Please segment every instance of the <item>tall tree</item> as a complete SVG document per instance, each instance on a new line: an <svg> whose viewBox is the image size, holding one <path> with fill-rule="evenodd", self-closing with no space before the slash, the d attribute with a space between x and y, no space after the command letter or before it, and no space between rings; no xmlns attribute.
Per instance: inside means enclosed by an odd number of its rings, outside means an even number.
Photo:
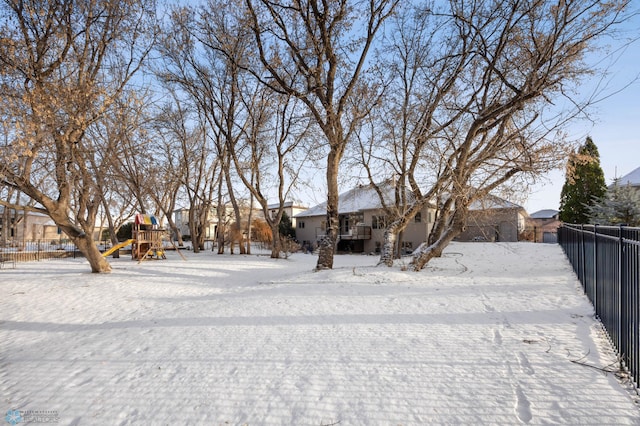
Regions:
<svg viewBox="0 0 640 426"><path fill-rule="evenodd" d="M404 173L414 196L412 203L398 219L390 223L387 237L392 238L418 209L430 203L437 209L437 218L427 244L414 251L414 268L419 270L432 258L440 255L445 247L465 229L470 204L507 185L533 178L561 164L569 144L562 142L562 126L584 106L586 101L569 99L580 107L576 110L551 111L549 103L571 95L567 88L580 83L580 79L593 71L584 61L584 56L600 36L607 34L618 20L628 1L611 2L581 1L553 3L502 0L470 2L450 0L447 5L440 3L431 8L423 7L418 10L417 19L406 21L409 29L396 45L398 78L404 92L397 105L409 102L408 114L397 108L402 118L394 131L402 136L388 140L408 142L407 159L389 155L377 155L386 161L393 160L395 169ZM395 247L385 241L381 260L388 264L392 256L383 251ZM412 26L421 31L421 37L410 37Z"/></svg>
<svg viewBox="0 0 640 426"><path fill-rule="evenodd" d="M212 195L215 184L212 179L221 179L227 190L226 194L233 210L235 221L230 225L231 251L235 240L240 240L242 236L241 228L242 214L239 201L234 190L234 180L232 174L232 155L230 150L237 144L243 135L244 123L249 119L242 101L239 82L242 70L238 64L244 59L247 48L247 36L242 37L243 30L234 25L231 15L227 16L225 12L234 10L233 4L238 3L240 0L223 2L211 1L203 7L177 7L172 10L170 24L166 30L167 34L160 46L160 51L164 58L163 67L158 73L164 82L175 87L188 96L189 101L195 105L204 128L206 138L212 143L203 154L215 159L219 176L211 176L208 181L201 182L210 186ZM240 253L244 254L246 246L240 243Z"/></svg>
<svg viewBox="0 0 640 426"><path fill-rule="evenodd" d="M559 219L563 222L581 224L588 223L591 215L590 209L597 201L605 196L607 190L604 173L601 167L598 149L591 137L587 137L585 143L575 152L570 155L566 169L566 179L561 192Z"/></svg>
<svg viewBox="0 0 640 426"><path fill-rule="evenodd" d="M369 125L363 128L367 134L359 133L360 159L371 185L377 191L380 202L387 219L380 259L380 264L393 265L393 259L401 257L402 233L415 214L427 204L432 205L447 176L443 173L446 163L446 147L441 147L437 142L438 134L447 126L452 124L459 115L444 116L442 111L447 109L446 97L460 88L455 84L470 60L468 35L460 30L454 38L450 20L447 16L427 12L421 7L405 4L393 18L394 31L389 35L377 59L386 71L380 76L387 86L378 108L374 109ZM443 32L447 34L442 42L437 41L442 39Z"/></svg>
<svg viewBox="0 0 640 426"><path fill-rule="evenodd" d="M284 205L297 181L302 168L308 161L313 151L305 142L310 139L310 120L300 101L290 94L279 94L260 82L261 76L257 77L246 70L251 69L258 75L259 65L252 32L246 23L242 0L211 2L199 10L198 39L201 43L206 57L212 58L212 64L207 64L214 74L221 75L217 99L213 100L219 117L215 122L237 174L250 193L250 206L246 221L240 221L237 201L234 206L235 224L246 223L246 234L250 236L253 201L257 201L263 211L264 219L272 231L272 258L280 257L280 237L278 225L284 212ZM268 196L277 196L277 208L270 208ZM237 227L231 230L231 235L243 235ZM234 203L233 193L229 185L229 200Z"/></svg>
<svg viewBox="0 0 640 426"><path fill-rule="evenodd" d="M71 239L88 260L93 272L109 272L110 265L101 255L93 239L95 220L101 203L89 158L99 149L86 135L88 128L104 116L146 58L150 44L142 41L152 26L155 3L139 0L65 0L45 2L34 0L3 0L0 4L0 85L0 116L13 124L9 143L0 150L0 178L6 184L16 188L37 202L40 210L48 215ZM37 178L42 171L48 171L51 177L40 184Z"/></svg>
<svg viewBox="0 0 640 426"><path fill-rule="evenodd" d="M231 150L238 175L262 209L264 220L271 231L271 258L279 258L281 253L281 235L280 226L285 215L285 204L298 182L303 167L309 163L313 150L309 145L309 117L300 116L301 108L296 108L298 101L290 96L271 93L267 90L256 90L256 96L250 98L251 105L250 112L252 118L247 128L242 146L236 146ZM276 203L277 207L269 204L268 195L277 197Z"/></svg>
<svg viewBox="0 0 640 426"><path fill-rule="evenodd" d="M338 201L339 192L338 183L339 166L346 148L360 122L368 113L375 100L364 80L370 50L383 24L392 13L400 0L373 0L363 1L337 0L333 1L299 0L294 1L246 0L249 23L254 35L262 65L266 70L267 76L262 82L277 92L294 96L303 102L323 134L328 150L326 167L327 205L326 235L320 242L317 269L332 268L339 228ZM257 74L263 76L262 69Z"/></svg>

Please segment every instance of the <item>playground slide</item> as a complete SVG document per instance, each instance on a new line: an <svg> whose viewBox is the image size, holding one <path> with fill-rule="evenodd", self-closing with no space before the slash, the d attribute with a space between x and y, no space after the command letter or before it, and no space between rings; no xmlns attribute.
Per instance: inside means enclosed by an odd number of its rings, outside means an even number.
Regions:
<svg viewBox="0 0 640 426"><path fill-rule="evenodd" d="M108 256L117 250L126 246L136 241L135 239L130 239L114 246L110 249L102 254L103 258Z"/></svg>

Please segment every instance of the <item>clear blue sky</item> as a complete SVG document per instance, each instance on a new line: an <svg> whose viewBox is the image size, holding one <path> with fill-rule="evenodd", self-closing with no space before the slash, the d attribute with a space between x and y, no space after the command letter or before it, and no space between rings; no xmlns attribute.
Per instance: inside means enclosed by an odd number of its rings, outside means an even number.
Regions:
<svg viewBox="0 0 640 426"><path fill-rule="evenodd" d="M616 40L607 39L608 48L590 55L588 62L601 70L579 88L578 98L586 98L594 96L600 100L589 108L588 114L591 121L585 120L576 121L568 127L568 139L583 143L587 136L591 137L599 149L602 167L607 184L611 183L615 177L620 177L640 167L640 41L628 42L640 36L640 15L636 15L622 26ZM527 199L510 200L523 205L529 214L544 209L558 209L561 190L565 180L564 169L554 171L545 176L531 191ZM317 186L300 194L303 205L312 206L326 201L326 188L324 170L316 170L311 178L312 182L318 179ZM352 183L348 182L341 188L343 191L351 187Z"/></svg>
<svg viewBox="0 0 640 426"><path fill-rule="evenodd" d="M590 116L595 122L580 121L570 126L570 138L583 142L590 135L599 149L601 164L607 184L611 183L615 177L620 177L632 171L640 166L640 41L636 40L622 50L622 41L610 42L611 47L619 49L610 56L593 55L593 61L598 63L598 67L606 69L607 75L596 74L590 83L584 85L585 95L589 95L600 80L605 79L600 83L603 99L592 107ZM524 207L531 213L543 209L558 209L561 190L565 180L564 169L550 173L547 177L548 182L542 183L533 189ZM625 25L625 36L636 38L640 36L640 16L636 16Z"/></svg>

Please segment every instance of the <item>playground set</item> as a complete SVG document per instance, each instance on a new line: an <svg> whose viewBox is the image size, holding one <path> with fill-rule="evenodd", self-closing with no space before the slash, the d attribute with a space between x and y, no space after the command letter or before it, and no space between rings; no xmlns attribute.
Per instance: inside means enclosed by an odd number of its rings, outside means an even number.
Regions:
<svg viewBox="0 0 640 426"><path fill-rule="evenodd" d="M133 228L132 229L132 238L112 247L111 249L101 254L105 257L122 248L131 245L131 250L132 260L138 260L138 262L148 259L166 259L164 241L166 240L178 253L185 261L186 259L169 238L166 238L166 233L165 229L161 228L155 216L144 214L136 214Z"/></svg>

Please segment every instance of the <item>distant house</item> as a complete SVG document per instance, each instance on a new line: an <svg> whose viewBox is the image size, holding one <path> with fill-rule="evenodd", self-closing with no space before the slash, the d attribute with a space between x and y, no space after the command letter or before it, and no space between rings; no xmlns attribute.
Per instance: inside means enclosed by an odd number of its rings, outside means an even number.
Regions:
<svg viewBox="0 0 640 426"><path fill-rule="evenodd" d="M216 206L212 206L208 212L205 221L204 229L205 239L208 240L215 240L218 227L218 210ZM189 220L189 208L180 208L173 211L174 223L183 236L190 235ZM225 205L224 221L224 225L227 225L235 221L235 215L231 205ZM243 220L248 217L249 207L245 205L241 205L240 207ZM264 218L264 215L261 209L253 208L253 218Z"/></svg>
<svg viewBox="0 0 640 426"><path fill-rule="evenodd" d="M284 211L287 215L291 221L293 228L296 228L296 215L308 209L307 207L297 205L290 201L284 203L283 208L284 206ZM274 218L279 208L279 204L270 204L268 206L270 217Z"/></svg>
<svg viewBox="0 0 640 426"><path fill-rule="evenodd" d="M56 224L45 214L37 212L10 209L6 209L0 205L0 242L31 240L55 239L60 238L61 234Z"/></svg>
<svg viewBox="0 0 640 426"><path fill-rule="evenodd" d="M380 199L373 186L369 185L361 185L339 195L339 220L338 251L346 252L379 253L383 242L383 236L387 221ZM326 201L295 215L296 223L296 238L303 247L314 247L326 235ZM432 210L426 207L419 212L405 230L403 234L403 251L409 253L420 244L425 241L432 225ZM394 188L389 184L384 195L386 199L392 200Z"/></svg>
<svg viewBox="0 0 640 426"><path fill-rule="evenodd" d="M634 170L618 179L618 186L624 186L628 185L634 188L638 191L640 191L640 166ZM614 184L610 184L608 188L613 188Z"/></svg>
<svg viewBox="0 0 640 426"><path fill-rule="evenodd" d="M487 195L483 199L473 202L470 207L465 231L456 238L457 241L480 241L503 242L515 242L519 240L519 234L525 230L527 215L525 209L521 206L493 195Z"/></svg>
<svg viewBox="0 0 640 426"><path fill-rule="evenodd" d="M532 230L534 234L533 233L534 242L557 243L557 230L562 223L559 219L559 210L546 209L544 210L540 210L531 214L528 219L528 228Z"/></svg>
<svg viewBox="0 0 640 426"><path fill-rule="evenodd" d="M189 219L189 208L181 208L173 211L173 217L174 223L179 230L182 236L190 236ZM216 207L212 207L208 213L205 221L204 229L205 239L209 240L211 239L215 239L218 223L217 211ZM231 217L231 212L227 210L227 215Z"/></svg>

